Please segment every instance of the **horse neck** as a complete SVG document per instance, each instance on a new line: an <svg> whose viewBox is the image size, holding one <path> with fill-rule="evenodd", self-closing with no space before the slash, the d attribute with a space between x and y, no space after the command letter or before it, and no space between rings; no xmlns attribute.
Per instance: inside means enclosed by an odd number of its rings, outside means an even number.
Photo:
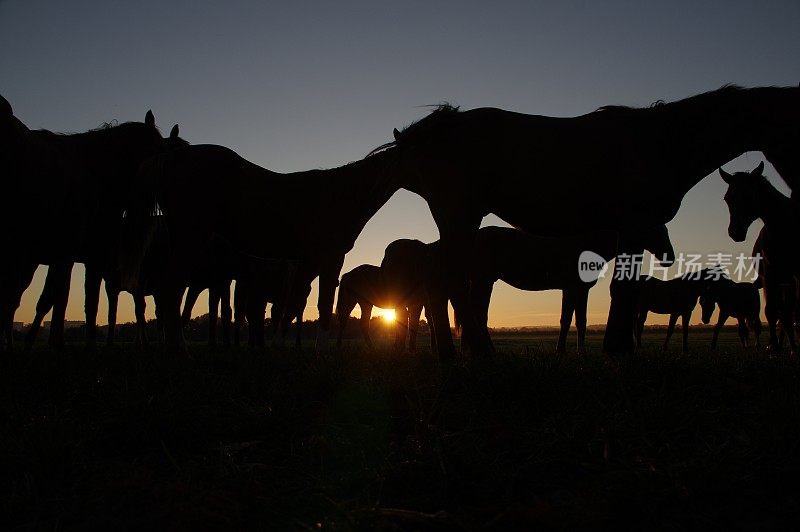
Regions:
<svg viewBox="0 0 800 532"><path fill-rule="evenodd" d="M676 182L679 194L685 194L702 179L727 162L748 151L762 151L775 140L776 130L798 118L785 110L796 107L797 88L725 89L667 105L670 109L651 109L659 117L647 126L652 135L663 140L663 149L670 152L663 166L657 170L661 176L670 176Z"/></svg>
<svg viewBox="0 0 800 532"><path fill-rule="evenodd" d="M778 234L788 231L794 233L798 228L796 212L796 207L793 201L782 194L765 180L759 192L759 196L758 215L767 227L769 231Z"/></svg>
<svg viewBox="0 0 800 532"><path fill-rule="evenodd" d="M331 215L329 219L330 224L336 224L338 229L353 242L366 224L401 186L396 177L391 154L383 152L335 169L324 171L320 177L328 184L317 188L323 196L321 200ZM333 230L333 226L329 224L329 230Z"/></svg>

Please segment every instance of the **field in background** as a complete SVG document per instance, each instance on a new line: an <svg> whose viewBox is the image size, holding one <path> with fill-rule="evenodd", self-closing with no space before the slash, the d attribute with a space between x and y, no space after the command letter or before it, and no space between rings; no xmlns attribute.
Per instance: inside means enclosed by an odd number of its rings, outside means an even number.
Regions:
<svg viewBox="0 0 800 532"><path fill-rule="evenodd" d="M668 353L660 351L663 329L647 330L645 348L636 356L610 366L599 353L600 333L590 334L591 356L576 357L572 333L570 355L552 355L556 335L553 331L495 334L498 357L441 367L424 348L416 356L392 354L383 343L371 351L350 339L344 349L317 356L310 350L215 350L193 344L191 359L168 357L155 350L142 352L129 345L88 353L74 345L60 355L41 348L28 356L18 352L2 361L0 381L0 526L42 529L125 525L129 528L257 526L283 530L452 530L619 526L670 528L770 527L800 518L800 392L797 363L740 348L734 332L726 330L718 352L709 352L710 331L695 328L690 332L691 355L679 356L679 331Z"/></svg>

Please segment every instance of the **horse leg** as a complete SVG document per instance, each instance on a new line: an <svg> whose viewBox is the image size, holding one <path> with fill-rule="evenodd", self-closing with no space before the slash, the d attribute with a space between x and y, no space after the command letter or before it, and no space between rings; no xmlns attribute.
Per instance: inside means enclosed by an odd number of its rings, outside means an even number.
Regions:
<svg viewBox="0 0 800 532"><path fill-rule="evenodd" d="M689 313L684 313L681 318L682 330L682 354L686 355L689 353L688 344L689 324L691 316L691 311L687 312Z"/></svg>
<svg viewBox="0 0 800 532"><path fill-rule="evenodd" d="M272 344L276 346L283 346L285 343L286 334L288 330L288 327L292 320L292 318L285 302L276 301L272 303L270 310L270 317L272 332Z"/></svg>
<svg viewBox="0 0 800 532"><path fill-rule="evenodd" d="M434 355L438 355L438 345L436 341L436 336L433 323L431 314L429 310L431 301L429 297L426 297L426 302L423 308L426 322L428 326L430 339L430 343L431 353Z"/></svg>
<svg viewBox="0 0 800 532"><path fill-rule="evenodd" d="M178 354L182 354L186 352L186 347L183 335L183 329L181 325L181 318L180 307L183 291L184 290L182 284L172 282L161 287L155 294L157 315L160 323L163 322L164 336L164 346L167 353Z"/></svg>
<svg viewBox="0 0 800 532"><path fill-rule="evenodd" d="M556 348L556 353L561 354L566 353L566 341L569 329L571 325L573 316L575 309L574 295L569 288L562 289L562 301L559 336Z"/></svg>
<svg viewBox="0 0 800 532"><path fill-rule="evenodd" d="M249 333L248 342L251 347L256 347L263 348L265 345L265 314L267 302L263 297L253 297L252 295L248 298L249 306L249 310L247 314L247 319L249 326Z"/></svg>
<svg viewBox="0 0 800 532"><path fill-rule="evenodd" d="M781 326L782 332L785 332L788 337L790 348L790 356L794 358L797 354L795 338L795 333L793 324L794 320L794 312L796 301L796 290L795 285L793 282L792 285L786 288L783 300L781 316Z"/></svg>
<svg viewBox="0 0 800 532"><path fill-rule="evenodd" d="M422 306L417 303L413 303L409 308L409 353L413 354L416 353L416 345L421 313L422 313Z"/></svg>
<svg viewBox="0 0 800 532"><path fill-rule="evenodd" d="M370 323L373 305L366 302L359 303L361 311L361 316L359 323L362 335L368 347L372 348L373 344L370 335Z"/></svg>
<svg viewBox="0 0 800 532"><path fill-rule="evenodd" d="M779 300L780 294L780 286L772 280L772 275L765 278L764 292L765 300L765 315L768 323L769 335L769 341L766 349L768 352L779 351L779 342L777 334L777 323L780 312L780 304Z"/></svg>
<svg viewBox="0 0 800 532"><path fill-rule="evenodd" d="M634 349L634 327L639 287L638 279L641 266L634 260L631 265L632 271L618 274L616 270L620 264L619 257L615 262L615 271L610 287L611 300L603 346L603 351L610 355L626 355L632 353ZM632 257L641 256L643 252L643 245L631 242L622 236L619 242L617 255L627 254Z"/></svg>
<svg viewBox="0 0 800 532"><path fill-rule="evenodd" d="M198 298L204 288L191 284L190 284L187 291L181 316L182 325L185 327L191 320L192 312ZM209 296L209 305L211 300Z"/></svg>
<svg viewBox="0 0 800 532"><path fill-rule="evenodd" d="M116 286L112 286L112 284L107 282L106 285L106 292L108 303L108 319L106 344L109 346L113 346L115 339L115 332L117 315L118 301L120 291Z"/></svg>
<svg viewBox="0 0 800 532"><path fill-rule="evenodd" d="M217 345L216 333L218 314L221 299L219 289L219 287L212 284L209 288L208 307L208 345L213 347Z"/></svg>
<svg viewBox="0 0 800 532"><path fill-rule="evenodd" d="M747 326L744 317L737 317L737 330L740 342L744 348L749 347L749 337Z"/></svg>
<svg viewBox="0 0 800 532"><path fill-rule="evenodd" d="M86 318L85 327L85 332L87 347L91 349L95 349L96 343L97 329L96 325L102 278L100 270L94 264L88 263L86 265L84 289L85 291L85 314Z"/></svg>
<svg viewBox="0 0 800 532"><path fill-rule="evenodd" d="M473 356L490 356L494 354L494 349L487 329L480 327L469 300L469 278L468 273L471 256L473 252L475 236L482 220L482 215L468 212L445 212L430 204L432 214L440 233L439 250L441 254L436 261L439 265L429 274L429 292L432 298L432 314L434 321L440 358L451 359L455 357L455 348L450 330L447 312L447 298L451 300L455 311L463 328L462 347L466 346ZM438 294L435 290L438 285Z"/></svg>
<svg viewBox="0 0 800 532"><path fill-rule="evenodd" d="M338 297L336 314L337 315L338 327L337 348L341 348L343 340L343 336L351 314L357 303L356 301L347 290L342 290L340 286ZM362 308L362 315L363 313L363 306Z"/></svg>
<svg viewBox="0 0 800 532"><path fill-rule="evenodd" d="M328 337L335 296L336 288L339 282L339 278L344 259L342 254L323 268L320 273L319 278L319 286L318 305L319 317L316 344L316 350L319 352L326 350L328 346Z"/></svg>
<svg viewBox="0 0 800 532"><path fill-rule="evenodd" d="M222 342L224 347L230 347L231 343L231 329L232 315L230 285L231 281L226 279L221 288L220 295L221 299L220 304L220 311L222 330Z"/></svg>
<svg viewBox="0 0 800 532"><path fill-rule="evenodd" d="M43 320L46 315L53 307L53 303L55 296L56 287L59 281L59 276L56 266L49 266L42 291L37 302L35 316L25 336L25 351L28 352L34 344Z"/></svg>
<svg viewBox="0 0 800 532"><path fill-rule="evenodd" d="M712 350L717 348L717 342L719 333L724 325L728 318L728 314L721 308L720 309L718 321L713 330L712 337L711 348Z"/></svg>
<svg viewBox="0 0 800 532"><path fill-rule="evenodd" d="M136 290L133 295L134 300L136 323L136 336L135 343L142 346L148 345L148 341L146 329L146 325L147 325L145 317L146 303L144 294L141 290Z"/></svg>
<svg viewBox="0 0 800 532"><path fill-rule="evenodd" d="M68 262L60 265L59 270L59 281L54 292L53 309L51 320L50 333L48 343L51 348L58 350L64 349L64 333L65 317L70 288L71 274L74 264L73 262Z"/></svg>
<svg viewBox="0 0 800 532"><path fill-rule="evenodd" d="M691 309L683 314L681 319L682 329L682 354L688 354L688 343L689 323L691 316L692 312Z"/></svg>
<svg viewBox="0 0 800 532"><path fill-rule="evenodd" d="M755 313L751 319L751 325L755 337L755 341L756 351L760 351L760 337L762 330L762 325L760 317L760 313Z"/></svg>
<svg viewBox="0 0 800 532"><path fill-rule="evenodd" d="M648 313L647 309L643 309L635 316L636 338L636 344L637 348L641 348L641 339L646 321Z"/></svg>
<svg viewBox="0 0 800 532"><path fill-rule="evenodd" d="M581 286L580 288L575 290L574 307L575 305L575 320L577 332L577 341L578 345L577 352L580 355L586 355L586 349L585 340L587 324L587 316L588 296L589 288Z"/></svg>
<svg viewBox="0 0 800 532"><path fill-rule="evenodd" d="M408 335L408 329L409 313L407 307L403 306L395 309L395 329L394 350L401 353L404 352Z"/></svg>
<svg viewBox="0 0 800 532"><path fill-rule="evenodd" d="M300 308L296 314L296 339L295 346L298 350L302 348L302 328L303 322L304 308Z"/></svg>
<svg viewBox="0 0 800 532"><path fill-rule="evenodd" d="M431 331L431 340L432 350L437 353L441 361L450 361L455 359L455 349L451 332L447 305L448 301L446 294L442 291L440 286L432 286L428 291L428 303L425 308L426 315Z"/></svg>
<svg viewBox="0 0 800 532"><path fill-rule="evenodd" d="M4 275L2 279L2 300L0 304L1 323L3 331L3 347L10 353L13 347L14 327L14 315L21 302L22 295L29 286L38 267L37 263L22 260L18 260L5 265L9 269L4 271Z"/></svg>
<svg viewBox="0 0 800 532"><path fill-rule="evenodd" d="M675 327L679 314L675 313L670 315L667 333L666 338L663 345L663 350L667 351L669 341L671 337L674 332Z"/></svg>
<svg viewBox="0 0 800 532"><path fill-rule="evenodd" d="M240 346L240 337L243 323L245 318L246 310L246 299L245 295L244 284L241 279L237 279L234 292L234 307L233 311L234 315L233 332L233 340L235 348Z"/></svg>
<svg viewBox="0 0 800 532"><path fill-rule="evenodd" d="M493 283L473 280L469 293L470 300L469 301L476 320L476 327L481 330L481 335L485 334L488 338L488 315L493 287ZM460 313L457 318L461 319Z"/></svg>

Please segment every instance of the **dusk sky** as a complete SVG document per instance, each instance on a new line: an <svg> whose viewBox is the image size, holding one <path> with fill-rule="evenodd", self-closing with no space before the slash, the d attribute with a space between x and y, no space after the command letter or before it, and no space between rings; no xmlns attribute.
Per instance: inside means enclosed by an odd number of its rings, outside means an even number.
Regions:
<svg viewBox="0 0 800 532"><path fill-rule="evenodd" d="M423 106L446 101L468 108L490 106L534 114L571 117L607 104L648 105L659 98L670 101L733 83L749 86L798 84L800 77L800 1L663 2L656 8L649 2L217 2L19 1L0 1L0 93L10 101L17 116L30 127L77 133L111 120L141 120L151 108L163 133L179 122L182 136L193 143L212 143L230 147L250 161L279 172L338 166L362 157L375 146L392 139L392 128L406 125L428 112ZM716 174L704 180L688 194L670 228L676 251L749 253L761 223L751 228L746 243L734 244L728 237L723 183ZM399 237L433 241L439 236L423 199L401 190L369 222L346 259L344 272L362 263L379 263L386 245ZM556 325L560 307L560 292L526 293L497 283L490 311L491 326ZM609 299L607 281L590 292L589 324L605 323ZM67 318L83 321L83 267L75 266ZM40 267L15 320L30 322L46 269ZM763 156L751 152L725 166L729 171L754 168ZM133 320L131 297L120 298L120 322ZM316 282L305 318L316 318ZM195 315L207 312L205 294L195 309ZM98 321L106 323L104 295ZM502 224L496 217L487 217L485 225ZM767 164L767 174L776 183L774 170Z"/></svg>

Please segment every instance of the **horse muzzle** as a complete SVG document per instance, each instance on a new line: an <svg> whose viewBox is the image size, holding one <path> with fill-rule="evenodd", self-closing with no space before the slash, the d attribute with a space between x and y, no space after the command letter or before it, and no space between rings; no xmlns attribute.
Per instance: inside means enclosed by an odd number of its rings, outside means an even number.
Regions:
<svg viewBox="0 0 800 532"><path fill-rule="evenodd" d="M746 239L747 233L746 229L742 229L738 227L729 226L728 231L729 237L735 242L742 242Z"/></svg>

